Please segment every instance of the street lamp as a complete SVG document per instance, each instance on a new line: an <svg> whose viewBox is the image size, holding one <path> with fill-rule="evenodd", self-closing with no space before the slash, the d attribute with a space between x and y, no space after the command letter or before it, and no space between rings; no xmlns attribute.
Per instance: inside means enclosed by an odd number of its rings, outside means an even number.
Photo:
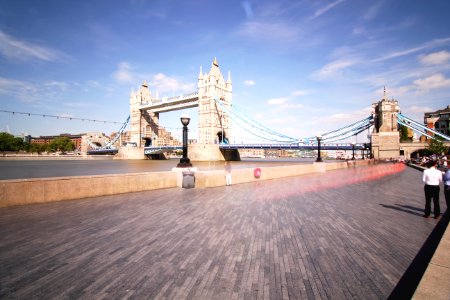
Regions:
<svg viewBox="0 0 450 300"><path fill-rule="evenodd" d="M352 149L352 160L355 160L355 144L356 146L355 142L353 142L351 143Z"/></svg>
<svg viewBox="0 0 450 300"><path fill-rule="evenodd" d="M322 158L321 157L321 143L322 137L323 136L319 135L315 138L317 138L318 146L318 155L316 161L317 162L323 162Z"/></svg>
<svg viewBox="0 0 450 300"><path fill-rule="evenodd" d="M192 163L191 165L190 160L188 157L188 127L187 127L190 121L190 116L185 114L180 117L181 122L183 126L183 156L180 160L180 161L177 165L178 168L181 168L192 167Z"/></svg>

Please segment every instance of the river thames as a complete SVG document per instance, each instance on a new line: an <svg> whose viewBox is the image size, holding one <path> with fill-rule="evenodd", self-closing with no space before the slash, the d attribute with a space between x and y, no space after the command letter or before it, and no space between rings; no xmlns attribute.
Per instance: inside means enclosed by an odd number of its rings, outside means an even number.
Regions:
<svg viewBox="0 0 450 300"><path fill-rule="evenodd" d="M91 156L86 158L76 157L50 157L32 158L28 157L18 158L9 157L0 159L0 180L13 179L37 178L56 177L97 175L108 174L116 174L163 171L169 171L177 165L180 159L158 160L114 160L112 156ZM311 158L255 159L247 158L240 161L232 162L232 168L237 169L259 167L269 167L285 165L312 163L315 159ZM212 162L193 162L193 166L202 171L220 170L224 168L224 162L218 161Z"/></svg>

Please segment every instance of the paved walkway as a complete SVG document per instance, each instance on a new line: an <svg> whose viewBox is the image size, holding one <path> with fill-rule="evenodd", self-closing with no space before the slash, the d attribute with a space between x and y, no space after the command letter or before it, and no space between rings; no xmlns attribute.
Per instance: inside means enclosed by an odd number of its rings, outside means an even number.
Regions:
<svg viewBox="0 0 450 300"><path fill-rule="evenodd" d="M364 168L349 169L262 182L207 189L171 189L0 209L0 299L54 298L121 299L125 298L212 299L289 299L384 299L388 297L436 225L436 219L422 219L423 191L420 172L412 169L393 169L392 164Z"/></svg>

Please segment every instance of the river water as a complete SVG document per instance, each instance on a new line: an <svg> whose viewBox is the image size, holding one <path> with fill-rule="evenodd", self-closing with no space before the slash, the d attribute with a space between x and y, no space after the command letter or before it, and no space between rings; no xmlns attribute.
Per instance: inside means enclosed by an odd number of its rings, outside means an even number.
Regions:
<svg viewBox="0 0 450 300"><path fill-rule="evenodd" d="M0 180L11 179L41 178L50 177L81 176L91 175L114 174L165 171L169 171L177 165L180 159L160 160L113 160L112 156L84 157L29 158L0 158ZM233 169L261 167L267 167L287 165L311 163L316 159L312 158L294 158L272 159L252 159L248 158L237 162L231 162ZM224 162L193 162L193 166L200 171L217 170L224 170Z"/></svg>

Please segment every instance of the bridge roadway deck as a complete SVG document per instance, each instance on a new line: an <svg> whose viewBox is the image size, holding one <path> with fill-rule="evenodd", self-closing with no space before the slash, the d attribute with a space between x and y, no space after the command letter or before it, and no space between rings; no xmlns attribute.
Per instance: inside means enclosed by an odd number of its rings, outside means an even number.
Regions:
<svg viewBox="0 0 450 300"><path fill-rule="evenodd" d="M436 225L436 219L422 219L423 193L421 173L410 168L392 175L370 180L372 169L384 166L349 169L275 180L208 189L167 189L45 204L0 208L0 299L44 298L49 299L73 298L118 299L128 298L209 299L264 299L349 299L384 299L388 297Z"/></svg>

